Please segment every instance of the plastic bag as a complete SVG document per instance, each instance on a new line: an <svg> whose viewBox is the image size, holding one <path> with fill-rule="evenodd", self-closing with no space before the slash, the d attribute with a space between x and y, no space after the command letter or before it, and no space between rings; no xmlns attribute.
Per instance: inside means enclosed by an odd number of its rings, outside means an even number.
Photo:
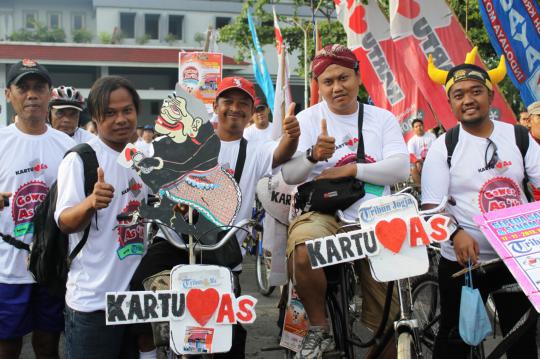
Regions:
<svg viewBox="0 0 540 359"><path fill-rule="evenodd" d="M487 314L482 298L478 289L474 289L472 283L472 277L469 264L469 270L465 276L465 284L462 288L460 305L459 332L462 340L469 345L476 346L481 343L484 339L486 337L492 333L492 327Z"/></svg>

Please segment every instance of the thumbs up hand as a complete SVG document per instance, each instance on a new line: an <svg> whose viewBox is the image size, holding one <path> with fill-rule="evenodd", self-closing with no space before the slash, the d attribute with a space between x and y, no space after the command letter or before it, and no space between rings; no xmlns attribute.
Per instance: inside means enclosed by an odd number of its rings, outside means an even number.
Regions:
<svg viewBox="0 0 540 359"><path fill-rule="evenodd" d="M300 126L298 120L294 114L295 106L294 102L290 104L290 105L285 118L283 122L282 129L283 134L292 140L298 139L300 136Z"/></svg>
<svg viewBox="0 0 540 359"><path fill-rule="evenodd" d="M100 166L97 170L97 181L94 186L93 192L90 196L92 207L97 210L104 208L107 208L112 200L114 194L114 190L113 186L105 182L105 177L103 169Z"/></svg>
<svg viewBox="0 0 540 359"><path fill-rule="evenodd" d="M332 157L335 151L335 138L328 135L327 124L325 119L322 119L321 124L321 134L318 136L317 141L313 149L312 157L317 161L322 161L327 160Z"/></svg>

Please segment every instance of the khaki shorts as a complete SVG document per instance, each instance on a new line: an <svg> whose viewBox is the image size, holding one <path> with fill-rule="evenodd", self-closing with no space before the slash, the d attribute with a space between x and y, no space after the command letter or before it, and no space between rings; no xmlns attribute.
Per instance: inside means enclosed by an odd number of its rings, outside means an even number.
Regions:
<svg viewBox="0 0 540 359"><path fill-rule="evenodd" d="M334 216L315 212L308 212L299 216L289 225L287 247L287 257L290 257L297 245L302 244L308 240L319 238L335 234L341 226ZM387 288L387 284L378 282L372 278L368 260L362 259L356 267L358 271L362 294L362 323L372 330L376 330L380 322L383 312ZM393 294L391 307L387 327L391 327L399 312L399 305L397 291L397 286L395 286Z"/></svg>

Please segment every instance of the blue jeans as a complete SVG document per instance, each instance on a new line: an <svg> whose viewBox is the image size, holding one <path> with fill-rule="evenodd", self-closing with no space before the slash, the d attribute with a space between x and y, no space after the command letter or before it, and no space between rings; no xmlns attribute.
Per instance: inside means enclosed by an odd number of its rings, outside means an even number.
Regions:
<svg viewBox="0 0 540 359"><path fill-rule="evenodd" d="M126 326L122 325L112 326L106 326L105 322L105 312L101 311L89 312L90 313L76 311L66 305L64 314L65 318L65 339L67 359L89 359L93 358L100 359L112 359L119 358L122 346Z"/></svg>

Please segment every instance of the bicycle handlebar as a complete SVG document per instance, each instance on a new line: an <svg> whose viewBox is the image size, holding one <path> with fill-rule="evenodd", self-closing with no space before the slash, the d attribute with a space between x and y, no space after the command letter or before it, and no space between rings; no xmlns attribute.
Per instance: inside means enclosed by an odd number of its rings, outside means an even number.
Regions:
<svg viewBox="0 0 540 359"><path fill-rule="evenodd" d="M501 264L502 260L500 258L496 258L483 262L478 262L475 264L471 266L471 271L478 270L485 270L485 267L491 266L497 264ZM469 268L463 268L463 269L453 274L452 273L452 278L457 278L461 276L466 274L469 270Z"/></svg>
<svg viewBox="0 0 540 359"><path fill-rule="evenodd" d="M119 227L129 227L134 225L137 223L156 224L163 234L166 240L177 248L187 250L187 245L184 241L179 241L171 236L170 230L178 234L175 229L159 220L153 219L139 219L139 215L138 211L127 213L121 213L116 217L119 222L124 221L131 221L128 223L122 224L118 224ZM246 227L253 225L254 227L261 226L257 223L252 223L252 219L243 219L235 225L222 227L228 229L227 233L216 244L202 244L199 238L194 237L195 239L194 251L214 251L219 249L225 245L239 230L243 230L247 231ZM208 232L203 234L203 237L210 232L217 229L213 229ZM181 239L181 234L177 236Z"/></svg>

